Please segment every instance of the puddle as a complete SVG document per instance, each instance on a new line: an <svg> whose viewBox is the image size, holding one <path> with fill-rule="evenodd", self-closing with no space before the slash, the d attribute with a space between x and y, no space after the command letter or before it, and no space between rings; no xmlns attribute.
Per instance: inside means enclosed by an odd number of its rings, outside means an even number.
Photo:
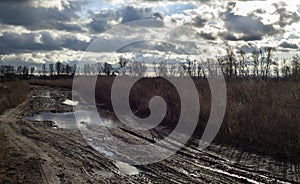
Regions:
<svg viewBox="0 0 300 184"><path fill-rule="evenodd" d="M46 92L42 97L47 98L51 98L50 92Z"/></svg>
<svg viewBox="0 0 300 184"><path fill-rule="evenodd" d="M135 167L129 164L122 162L118 162L120 161L116 162L116 165L120 171L121 174L131 175L135 175L139 174L139 170Z"/></svg>
<svg viewBox="0 0 300 184"><path fill-rule="evenodd" d="M114 154L112 152L108 151L104 148L99 146L94 146L94 149L98 150L97 151L102 153L109 157L113 156Z"/></svg>
<svg viewBox="0 0 300 184"><path fill-rule="evenodd" d="M59 128L71 130L79 130L78 126L82 126L85 127L90 124L95 124L99 126L104 126L112 128L116 128L120 126L116 122L113 115L108 116L107 112L104 118L101 114L100 116L101 118L101 122L98 122L99 118L99 117L98 113L93 113L89 111L79 111L76 115L77 120L75 118L75 112L57 113L45 112L31 116L29 116L25 117L26 120L33 121L39 121L41 122L46 121L50 121L54 123L55 127L55 128ZM81 122L78 125L77 122Z"/></svg>
<svg viewBox="0 0 300 184"><path fill-rule="evenodd" d="M32 98L38 98L36 97L45 98L51 98L51 95L49 91L47 92L45 92L38 96L32 96Z"/></svg>

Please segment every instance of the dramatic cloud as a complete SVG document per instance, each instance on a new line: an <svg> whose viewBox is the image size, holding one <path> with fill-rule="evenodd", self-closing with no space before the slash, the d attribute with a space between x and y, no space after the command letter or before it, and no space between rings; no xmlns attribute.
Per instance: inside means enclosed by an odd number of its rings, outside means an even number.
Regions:
<svg viewBox="0 0 300 184"><path fill-rule="evenodd" d="M132 6L127 6L120 10L121 15L122 19L122 23L125 23L133 21L138 20L150 18L154 17L153 16L153 12L151 8L136 8Z"/></svg>
<svg viewBox="0 0 300 184"><path fill-rule="evenodd" d="M199 36L207 40L215 40L216 38L210 34L208 33L202 32L198 34Z"/></svg>
<svg viewBox="0 0 300 184"><path fill-rule="evenodd" d="M60 50L64 48L68 48L74 50L85 50L89 44L90 40L89 38L82 38L78 35L68 34L53 34L48 31L40 31L42 32L30 33L25 33L21 34L9 32L4 32L0 38L0 49L1 47L0 54L4 54L16 52L28 52L37 50L44 51L56 50Z"/></svg>
<svg viewBox="0 0 300 184"><path fill-rule="evenodd" d="M38 7L32 6L32 1L26 1L21 3L14 1L4 1L6 2L0 1L0 22L4 24L15 25L20 25L32 30L45 29L55 29L73 31L80 31L81 27L76 23L73 22L79 18L76 12L80 9L80 5L74 2L72 3L68 3L62 4L63 8L60 9L56 8Z"/></svg>
<svg viewBox="0 0 300 184"><path fill-rule="evenodd" d="M196 16L198 17L193 18L193 20L192 20L194 25L197 27L202 27L206 24L207 20L202 18L201 16Z"/></svg>
<svg viewBox="0 0 300 184"><path fill-rule="evenodd" d="M236 15L230 12L226 12L225 17L225 25L227 29L226 33L222 35L225 39L233 41L242 40L248 41L255 40L260 40L264 37L262 36L272 35L276 33L276 31L272 25L267 25L263 24L260 20L251 16L242 16Z"/></svg>
<svg viewBox="0 0 300 184"><path fill-rule="evenodd" d="M289 43L285 41L283 42L279 45L279 46L283 48L292 49L298 49L299 48L297 44Z"/></svg>
<svg viewBox="0 0 300 184"><path fill-rule="evenodd" d="M273 4L273 5L276 9L277 10L273 13L279 15L279 21L277 23L280 27L284 27L288 25L290 25L294 23L299 22L300 18L298 14L296 12L292 12L288 11L286 7L287 5L283 2L282 2L278 4Z"/></svg>
<svg viewBox="0 0 300 184"><path fill-rule="evenodd" d="M113 10L109 10L103 11L99 13L90 13L90 16L92 20L87 26L89 27L92 32L96 33L100 33L105 31L113 27L114 26L122 23L122 24L134 21L146 19L156 19L163 20L163 15L159 12L154 12L152 8L143 8L131 6L122 6L121 8Z"/></svg>
<svg viewBox="0 0 300 184"><path fill-rule="evenodd" d="M95 14L91 13L92 20L88 25L87 23L87 27L89 27L92 32L96 33L103 32L109 29L114 25L119 23L120 19L120 15L113 11L109 11L107 12L103 12Z"/></svg>

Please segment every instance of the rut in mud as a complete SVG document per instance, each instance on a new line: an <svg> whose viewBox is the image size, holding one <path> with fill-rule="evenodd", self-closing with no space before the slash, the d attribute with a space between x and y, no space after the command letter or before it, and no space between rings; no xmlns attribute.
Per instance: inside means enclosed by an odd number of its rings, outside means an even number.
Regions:
<svg viewBox="0 0 300 184"><path fill-rule="evenodd" d="M32 115L47 112L59 113L64 112L71 112L74 108L63 103L66 99L71 99L71 91L51 88L34 86L26 101L17 107L7 111L0 117L0 130L3 134L0 138L1 143L6 143L0 151L0 183L109 183L113 182L124 183L207 183L211 182L218 183L236 183L240 182L257 183L265 183L300 182L300 170L299 165L277 161L269 157L263 157L252 153L242 152L234 148L217 145L211 145L206 151L201 151L194 146L183 148L174 155L167 159L156 163L143 166L137 166L133 167L125 164L118 163L110 159L108 154L98 152L88 145L78 130L71 130L59 128L53 128L53 122L30 121L24 118ZM112 131L119 136L126 139L139 139L151 143L153 138L125 128L111 127Z"/></svg>

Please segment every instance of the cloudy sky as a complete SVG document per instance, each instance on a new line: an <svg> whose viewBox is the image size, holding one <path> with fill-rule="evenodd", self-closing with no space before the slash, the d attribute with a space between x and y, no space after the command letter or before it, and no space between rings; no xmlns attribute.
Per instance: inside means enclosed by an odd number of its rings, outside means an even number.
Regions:
<svg viewBox="0 0 300 184"><path fill-rule="evenodd" d="M172 32L173 38L178 37L188 45L185 50L193 49L197 50L213 46L215 53L209 54L220 55L224 54L227 45L250 52L257 47L272 46L277 48L276 57L288 57L299 52L300 42L300 4L297 0L281 1L275 0L253 1L242 0L238 1L218 1L202 0L196 1L136 0L30 0L0 0L0 63L19 65L26 64L30 65L54 62L75 62L80 60L86 49L97 38L103 38L106 33L117 26L140 20L154 19L162 23L162 26L153 26L144 24L145 30L150 30L155 27L156 34L167 32ZM131 36L132 32L123 33L113 32L106 41L113 40L117 37L125 40Z"/></svg>

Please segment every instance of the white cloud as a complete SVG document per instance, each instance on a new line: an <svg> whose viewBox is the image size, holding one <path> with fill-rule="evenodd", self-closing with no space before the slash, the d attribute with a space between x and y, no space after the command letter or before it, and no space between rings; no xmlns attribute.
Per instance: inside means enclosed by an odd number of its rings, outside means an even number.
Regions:
<svg viewBox="0 0 300 184"><path fill-rule="evenodd" d="M66 7L70 7L70 0L47 0L49 1L41 0L32 0L34 1L30 1L29 4L34 7L52 8L55 8L59 10L59 11L63 11Z"/></svg>

